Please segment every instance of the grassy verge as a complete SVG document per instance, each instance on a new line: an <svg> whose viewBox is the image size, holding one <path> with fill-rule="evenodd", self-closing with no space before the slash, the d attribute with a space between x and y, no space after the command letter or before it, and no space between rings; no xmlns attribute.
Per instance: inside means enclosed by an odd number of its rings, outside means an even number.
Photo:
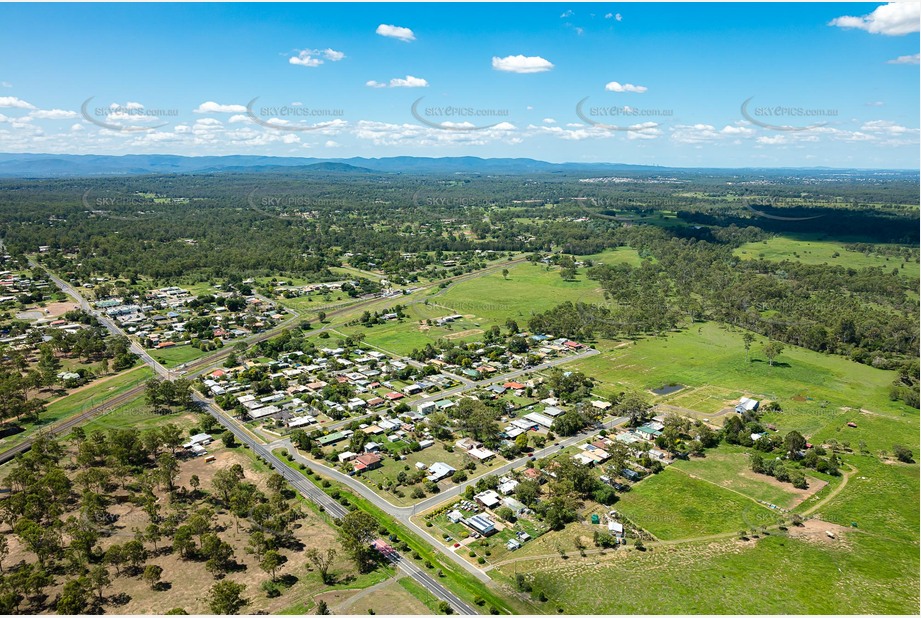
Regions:
<svg viewBox="0 0 921 618"><path fill-rule="evenodd" d="M434 614L439 613L439 605L440 601L426 589L413 579L409 577L404 577L398 580L399 585L405 589L428 608Z"/></svg>

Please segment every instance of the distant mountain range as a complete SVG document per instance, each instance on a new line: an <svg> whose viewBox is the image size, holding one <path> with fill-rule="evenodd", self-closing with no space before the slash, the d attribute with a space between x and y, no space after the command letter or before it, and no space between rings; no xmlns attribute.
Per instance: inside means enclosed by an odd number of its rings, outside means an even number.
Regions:
<svg viewBox="0 0 921 618"><path fill-rule="evenodd" d="M454 174L509 175L546 173L571 174L609 174L620 172L666 173L670 171L701 172L725 172L729 170L680 168L614 163L552 163L528 158L428 157L403 156L379 158L358 157L339 159L238 155L197 157L155 154L135 155L72 155L0 153L0 177L34 178L105 176L159 174L224 173L266 173L290 171L323 174ZM759 172L768 174L813 172L823 174L847 172L828 168L767 168L756 168ZM864 170L871 173L882 170Z"/></svg>
<svg viewBox="0 0 921 618"><path fill-rule="evenodd" d="M70 176L122 175L218 172L275 172L297 167L298 171L328 173L397 173L418 174L441 173L506 174L628 170L637 171L662 170L656 167L601 163L565 163L559 164L524 158L502 158L454 157L437 158L404 156L381 158L361 158L330 159L239 155L190 157L173 155L64 155L42 154L0 154L0 176L36 178Z"/></svg>

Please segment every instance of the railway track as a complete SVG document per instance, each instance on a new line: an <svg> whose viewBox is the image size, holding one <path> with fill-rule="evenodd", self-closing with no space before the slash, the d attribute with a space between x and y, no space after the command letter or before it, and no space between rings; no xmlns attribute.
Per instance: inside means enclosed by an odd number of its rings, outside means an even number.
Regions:
<svg viewBox="0 0 921 618"><path fill-rule="evenodd" d="M127 391L96 406L42 430L42 435L57 435L62 434L112 408L127 402L144 392L145 384L140 384ZM233 351L233 346L226 346L219 351L186 364L182 377L194 379L227 358ZM492 265L481 270L454 276L439 281L438 285L449 281L449 285L476 278L494 270L522 262L526 259L522 257ZM271 338L293 325L302 315L296 313L271 330L251 336L243 341L249 346ZM328 312L326 317L336 317L368 305L388 300L378 297L359 301ZM0 453L0 465L5 464L16 456L29 450L35 438L30 438L15 446ZM51 277L62 290L77 297L82 307L87 302L73 288L56 277ZM157 375L162 375L163 367L148 357L141 357L146 363L151 365ZM332 328L331 324L310 331L307 335L315 335ZM419 289L426 289L434 284L430 284ZM391 299L401 298L397 296Z"/></svg>

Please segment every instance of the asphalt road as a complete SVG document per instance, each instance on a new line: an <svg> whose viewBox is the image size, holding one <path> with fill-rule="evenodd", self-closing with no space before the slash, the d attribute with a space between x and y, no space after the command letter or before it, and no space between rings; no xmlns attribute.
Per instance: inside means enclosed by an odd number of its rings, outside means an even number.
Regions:
<svg viewBox="0 0 921 618"><path fill-rule="evenodd" d="M357 477L350 476L315 460L302 456L288 439L272 442L267 449L283 448L292 453L296 461L304 464L313 471L329 477L346 486L404 525L411 529L448 558L485 583L492 581L486 573L459 555L450 547L434 536L424 527L419 526L411 519L415 514L427 511L462 494L468 485L475 485L479 476L452 487L411 506L397 506L379 494ZM577 443L594 433L599 428L592 428L527 455L506 463L498 467L490 468L482 473L500 476L526 464L531 460L548 456L562 449ZM628 421L628 417L616 417L601 424L606 429L611 429Z"/></svg>
<svg viewBox="0 0 921 618"><path fill-rule="evenodd" d="M308 480L299 472L291 468L283 462L272 452L271 448L260 444L255 440L235 422L224 415L214 403L194 392L195 399L200 403L225 427L233 433L238 440L264 459L279 473L284 477L289 484L307 499L324 508L325 512L337 519L345 516L349 511ZM398 552L394 551L390 559L397 568L411 577L439 599L448 602L456 612L466 615L476 615L477 611L459 598Z"/></svg>

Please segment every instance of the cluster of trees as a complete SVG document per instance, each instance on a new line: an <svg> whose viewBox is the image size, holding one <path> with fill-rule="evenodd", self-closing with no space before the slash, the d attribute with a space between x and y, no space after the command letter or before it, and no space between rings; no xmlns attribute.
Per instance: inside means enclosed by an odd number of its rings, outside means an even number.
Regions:
<svg viewBox="0 0 921 618"><path fill-rule="evenodd" d="M183 378L173 380L161 380L157 378L152 378L145 383L145 398L147 403L156 412L168 412L175 409L192 410L196 408L192 395L192 382Z"/></svg>
<svg viewBox="0 0 921 618"><path fill-rule="evenodd" d="M569 457L561 457L551 460L545 460L544 469L552 473L546 487L542 488L536 481L526 480L520 482L516 489L516 497L525 504L534 509L535 513L552 529L558 530L577 518L579 512L587 498L606 506L614 504L618 499L614 488L597 479L591 468L576 461ZM542 492L544 497L537 501Z"/></svg>
<svg viewBox="0 0 921 618"><path fill-rule="evenodd" d="M915 360L919 332L917 303L911 300L912 286L910 278L879 268L854 269L831 265L813 265L790 261L740 260L732 253L740 244L759 237L760 231L754 228L735 228L667 231L649 226L636 226L615 231L618 243L636 248L643 256L655 257L655 262L645 260L638 266L597 264L588 270L589 277L600 282L609 301L603 305L567 302L532 317L528 324L533 330L583 340L596 336L613 337L663 333L691 320L713 319L745 328L775 340L819 351L845 355L857 361L887 368L898 368ZM779 350L773 346L764 350L771 363Z"/></svg>
<svg viewBox="0 0 921 618"><path fill-rule="evenodd" d="M124 593L109 597L104 593L120 577L141 577L154 590L160 589L164 574L162 566L148 563L149 558L171 552L188 562L198 562L217 579L240 568L234 549L220 534L224 527L216 515L218 510L230 512L238 530L244 526L249 535L246 551L253 554L274 582L286 559L280 551L304 549L293 535L293 525L303 515L290 499L294 496L281 476L273 473L265 484L267 492L248 479L239 464L217 471L207 491L194 474L187 487L177 484L182 460L174 453L185 437L176 425L167 424L142 433L130 428L87 434L78 429L72 435L72 448L40 435L28 452L17 458L8 478L10 493L0 506L0 518L10 529L0 537L0 605L6 614L21 612L38 613L51 607L64 614L96 613L106 603L125 603ZM247 603L237 585L222 581L215 585L207 599L214 613L235 613ZM113 505L131 501L147 519L132 526L133 538L116 544L103 541L126 524L110 510ZM35 559L2 568L10 534L15 535ZM48 598L43 591L62 581L64 586L57 598ZM327 581L330 556L326 557L323 578Z"/></svg>

